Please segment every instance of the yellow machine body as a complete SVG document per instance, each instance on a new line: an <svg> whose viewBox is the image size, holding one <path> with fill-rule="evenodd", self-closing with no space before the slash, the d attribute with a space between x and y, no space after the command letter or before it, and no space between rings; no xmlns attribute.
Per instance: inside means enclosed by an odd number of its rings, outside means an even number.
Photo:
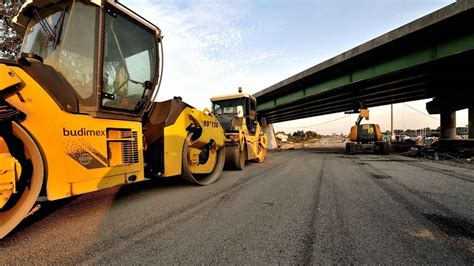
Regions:
<svg viewBox="0 0 474 266"><path fill-rule="evenodd" d="M263 131L261 126L257 119L256 110L256 99L251 95L239 92L240 93L213 97L211 100L213 104L213 111L216 116L223 127L225 131L226 155L226 167L242 170L245 165L245 161L252 160L256 162L262 162L266 159L267 142L268 138L267 134Z"/></svg>
<svg viewBox="0 0 474 266"><path fill-rule="evenodd" d="M360 125L352 126L350 130L349 139L354 142L359 142L366 143L376 141L382 141L382 133L379 125L377 124L362 124Z"/></svg>
<svg viewBox="0 0 474 266"><path fill-rule="evenodd" d="M250 160L257 158L260 160L261 159L263 154L259 151L259 144L262 149L267 149L267 134L263 132L261 126L257 125L254 133L250 133L244 121L237 133L225 133L225 143L230 144L238 144L239 150L242 151L245 149L247 150L247 159Z"/></svg>
<svg viewBox="0 0 474 266"><path fill-rule="evenodd" d="M383 139L382 132L378 124L361 124L362 119L369 120L369 109L363 108L358 111L359 112L359 116L354 126L352 126L349 133L348 138L350 142L346 144L346 152L350 154L355 154L359 150L373 150L375 153L388 154L390 149L390 145L388 142L384 142Z"/></svg>
<svg viewBox="0 0 474 266"><path fill-rule="evenodd" d="M95 118L85 115L72 114L62 111L41 86L37 83L20 68L13 67L8 69L22 80L23 87L18 95L13 94L5 100L29 117L23 121L22 125L35 139L46 160L45 165L48 170L47 187L47 195L49 200L54 200L123 184L144 180L143 138L141 122ZM187 128L194 123L204 129L200 137L193 142L193 147L200 148L214 139L217 150L224 146L224 131L210 111L200 111L191 107L186 107L179 115L174 124L164 127L165 153L164 159L166 167L163 176L175 176L181 174L182 165L181 161L183 144L188 134ZM124 154L124 146L130 147L128 154ZM213 170L208 167L207 172Z"/></svg>
<svg viewBox="0 0 474 266"><path fill-rule="evenodd" d="M73 114L62 111L58 106L39 84L21 69L16 67L10 67L11 71L21 79L23 86L18 94L13 94L5 100L28 117L21 124L34 138L43 155L47 172L46 186L48 200L54 200L110 187L130 182L129 177L133 175L133 181L139 181L144 180L143 160L142 126L141 122L94 118L87 115ZM125 158L121 147L131 143L131 149L137 148L136 158ZM128 162L122 159L130 159Z"/></svg>
<svg viewBox="0 0 474 266"><path fill-rule="evenodd" d="M200 148L209 143L213 140L216 146L216 149L211 149L214 153L224 146L224 132L222 128L218 123L217 119L208 110L200 111L194 108L186 107L181 113L174 124L164 128L164 138L166 141L164 144L164 162L165 160L164 176L175 176L181 174L182 166L182 151L184 142L189 132L184 130L194 123L204 129L198 139L194 140L190 144L190 149L192 153L189 159L191 163L190 166L194 172L199 174L212 172L215 163L211 162L201 165L197 162L196 157L198 157L200 152ZM216 160L216 156L211 156L212 160Z"/></svg>

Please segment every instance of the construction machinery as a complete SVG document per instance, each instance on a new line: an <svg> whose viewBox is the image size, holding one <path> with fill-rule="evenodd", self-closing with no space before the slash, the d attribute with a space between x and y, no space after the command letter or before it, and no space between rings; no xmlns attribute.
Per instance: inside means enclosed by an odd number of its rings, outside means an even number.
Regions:
<svg viewBox="0 0 474 266"><path fill-rule="evenodd" d="M362 150L373 150L377 154L390 154L390 142L383 141L383 137L382 133L378 124L360 124L363 119L369 120L369 110L366 108L361 108L353 111L345 112L348 113L359 113L359 116L354 126L351 127L349 135L349 139L351 142L346 143L346 152L349 154L354 154Z"/></svg>
<svg viewBox="0 0 474 266"><path fill-rule="evenodd" d="M243 92L239 87L239 92L235 94L216 96L211 99L213 112L225 131L226 168L231 168L240 170L244 169L246 161L251 160L261 163L266 159L267 140L267 134L262 131L262 127L257 119L256 108L256 99L252 96Z"/></svg>
<svg viewBox="0 0 474 266"><path fill-rule="evenodd" d="M219 177L224 166L224 131L210 110L199 111L177 98L163 102L152 102L157 93L162 74L162 36L159 28L114 0L65 1L45 0L27 1L14 21L14 28L25 37L18 60L0 60L0 238L4 237L26 217L39 208L37 201L38 197L56 200L120 185L133 183L156 177L168 177L180 175L190 182L201 185L211 184Z"/></svg>

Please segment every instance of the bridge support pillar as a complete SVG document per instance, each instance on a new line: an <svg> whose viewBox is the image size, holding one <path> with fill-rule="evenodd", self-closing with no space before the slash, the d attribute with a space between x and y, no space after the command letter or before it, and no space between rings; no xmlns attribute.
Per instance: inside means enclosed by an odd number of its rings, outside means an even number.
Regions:
<svg viewBox="0 0 474 266"><path fill-rule="evenodd" d="M278 145L275 132L272 124L268 124L268 125L262 127L263 132L267 133L267 138L268 136L267 143L267 149L271 150L276 149L278 149Z"/></svg>
<svg viewBox="0 0 474 266"><path fill-rule="evenodd" d="M470 106L468 110L468 138L470 139L474 139L474 106Z"/></svg>
<svg viewBox="0 0 474 266"><path fill-rule="evenodd" d="M456 111L442 111L440 115L441 117L441 139L455 139L456 137Z"/></svg>

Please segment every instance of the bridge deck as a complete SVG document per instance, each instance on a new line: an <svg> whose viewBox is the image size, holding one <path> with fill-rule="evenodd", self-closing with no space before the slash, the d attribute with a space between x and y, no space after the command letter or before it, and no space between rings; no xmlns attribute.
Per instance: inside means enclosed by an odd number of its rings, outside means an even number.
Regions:
<svg viewBox="0 0 474 266"><path fill-rule="evenodd" d="M361 102L368 107L434 97L450 93L455 89L461 94L468 93L469 85L473 84L474 54L474 1L460 0L452 4L365 43L324 62L314 66L276 84L255 94L258 102L258 109L260 116L266 117L268 122L272 123L344 111L357 108Z"/></svg>

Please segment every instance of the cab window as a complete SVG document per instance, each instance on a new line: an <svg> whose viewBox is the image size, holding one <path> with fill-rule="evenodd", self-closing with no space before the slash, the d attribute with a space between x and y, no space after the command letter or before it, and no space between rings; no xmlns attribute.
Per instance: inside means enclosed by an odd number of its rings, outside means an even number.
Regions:
<svg viewBox="0 0 474 266"><path fill-rule="evenodd" d="M255 101L251 100L250 101L250 111L256 111L256 105Z"/></svg>
<svg viewBox="0 0 474 266"><path fill-rule="evenodd" d="M135 24L120 14L110 14L108 13L105 20L104 60L103 64L102 83L102 106L106 109L116 109L131 112L139 112L146 94L147 86L153 80L155 75L156 53L156 41L153 33Z"/></svg>
<svg viewBox="0 0 474 266"><path fill-rule="evenodd" d="M218 116L221 115L236 115L237 113L237 106L242 105L244 108L244 115L247 115L248 111L247 112L248 106L247 108L246 98L242 98L238 99L224 100L221 101L213 102L213 106L214 114Z"/></svg>
<svg viewBox="0 0 474 266"><path fill-rule="evenodd" d="M222 115L222 110L223 112L221 105L217 103L213 103L213 111L214 115L218 116Z"/></svg>
<svg viewBox="0 0 474 266"><path fill-rule="evenodd" d="M97 52L97 28L99 8L95 6L76 1L65 1L43 9L39 12L36 10L32 11L34 14L28 25L22 47L22 52L36 54L43 58L44 63L52 67L65 78L74 89L81 103L91 105L95 103L94 87L96 76L95 60Z"/></svg>
<svg viewBox="0 0 474 266"><path fill-rule="evenodd" d="M255 120L256 118L256 103L253 99L249 99L250 104L250 108L249 115L251 120Z"/></svg>

